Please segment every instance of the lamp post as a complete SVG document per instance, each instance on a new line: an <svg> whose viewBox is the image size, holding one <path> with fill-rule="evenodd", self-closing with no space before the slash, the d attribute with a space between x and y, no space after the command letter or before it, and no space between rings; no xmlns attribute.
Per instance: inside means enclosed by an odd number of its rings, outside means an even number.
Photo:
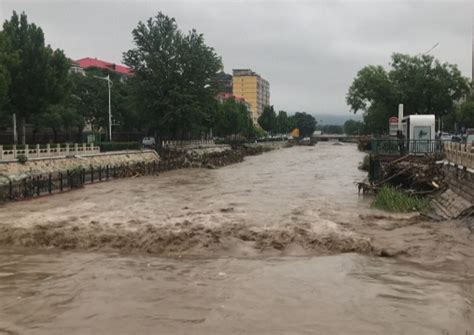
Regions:
<svg viewBox="0 0 474 335"><path fill-rule="evenodd" d="M95 76L94 74L94 78L100 79L102 80L106 80L108 84L108 127L109 141L112 141L112 123L111 104L111 88L113 84L111 80L110 79L110 75L107 75L107 77L103 77Z"/></svg>

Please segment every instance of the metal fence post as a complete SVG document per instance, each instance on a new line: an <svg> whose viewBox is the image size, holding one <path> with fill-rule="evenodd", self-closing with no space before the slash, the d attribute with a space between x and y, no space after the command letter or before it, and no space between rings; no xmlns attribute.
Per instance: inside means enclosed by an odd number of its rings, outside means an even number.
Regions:
<svg viewBox="0 0 474 335"><path fill-rule="evenodd" d="M52 192L52 177L51 173L49 173L48 182L48 191L50 195Z"/></svg>
<svg viewBox="0 0 474 335"><path fill-rule="evenodd" d="M60 190L62 193L63 189L63 177L62 172L59 173L60 185Z"/></svg>
<svg viewBox="0 0 474 335"><path fill-rule="evenodd" d="M102 179L102 168L99 164L99 181L103 180Z"/></svg>
<svg viewBox="0 0 474 335"><path fill-rule="evenodd" d="M36 179L36 190L37 196L39 196L41 192L40 185L40 177L39 175Z"/></svg>
<svg viewBox="0 0 474 335"><path fill-rule="evenodd" d="M94 181L94 172L92 164L90 168L91 178L91 183L95 182Z"/></svg>

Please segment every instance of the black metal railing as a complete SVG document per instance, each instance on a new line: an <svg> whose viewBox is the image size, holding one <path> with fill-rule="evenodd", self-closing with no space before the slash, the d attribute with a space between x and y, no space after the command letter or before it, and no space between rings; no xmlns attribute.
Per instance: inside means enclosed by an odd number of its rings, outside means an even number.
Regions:
<svg viewBox="0 0 474 335"><path fill-rule="evenodd" d="M103 166L84 168L77 168L73 170L32 176L16 181L10 181L6 184L0 185L0 202L12 201L36 197L43 195L58 193L69 190L82 187L86 184L89 184L119 178L129 177L139 175L150 175L155 174L161 171L165 171L183 167L185 162L183 158L170 158L172 159L147 162L141 162L133 164L126 164L114 166Z"/></svg>
<svg viewBox="0 0 474 335"><path fill-rule="evenodd" d="M442 141L438 140L409 140L387 139L374 139L371 143L372 153L379 155L398 155L402 156L408 154L420 155L421 154L436 154L441 153L443 149L443 145Z"/></svg>

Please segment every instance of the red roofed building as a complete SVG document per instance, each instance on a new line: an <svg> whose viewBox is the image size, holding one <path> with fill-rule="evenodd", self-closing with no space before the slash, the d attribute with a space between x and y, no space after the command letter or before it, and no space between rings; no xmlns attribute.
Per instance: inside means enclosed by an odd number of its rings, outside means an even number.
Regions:
<svg viewBox="0 0 474 335"><path fill-rule="evenodd" d="M128 76L133 74L132 70L129 67L122 65L108 62L94 58L87 57L75 61L75 63L79 65L82 69L94 68L107 69L115 72L119 74L126 75Z"/></svg>
<svg viewBox="0 0 474 335"><path fill-rule="evenodd" d="M233 99L237 102L242 104L246 106L249 111L251 110L250 104L246 101L244 97L225 92L219 92L217 96L217 100L221 102L221 103L225 100L229 99Z"/></svg>

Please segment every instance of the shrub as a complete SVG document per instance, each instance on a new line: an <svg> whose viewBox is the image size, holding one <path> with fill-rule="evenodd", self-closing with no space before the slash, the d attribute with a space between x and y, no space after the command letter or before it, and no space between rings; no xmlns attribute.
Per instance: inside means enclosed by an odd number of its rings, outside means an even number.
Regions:
<svg viewBox="0 0 474 335"><path fill-rule="evenodd" d="M429 206L430 200L426 198L415 196L411 196L390 186L384 186L377 194L374 201L373 200L372 206L376 208L394 212L420 211L425 209Z"/></svg>
<svg viewBox="0 0 474 335"><path fill-rule="evenodd" d="M116 151L131 150L140 150L143 148L142 147L141 143L137 142L104 142L100 144L101 153L102 152Z"/></svg>
<svg viewBox="0 0 474 335"><path fill-rule="evenodd" d="M28 157L27 156L23 154L19 154L18 156L17 154L17 159L19 163L24 164L28 161Z"/></svg>
<svg viewBox="0 0 474 335"><path fill-rule="evenodd" d="M358 168L364 171L369 171L369 155L365 155L363 159L359 164Z"/></svg>

